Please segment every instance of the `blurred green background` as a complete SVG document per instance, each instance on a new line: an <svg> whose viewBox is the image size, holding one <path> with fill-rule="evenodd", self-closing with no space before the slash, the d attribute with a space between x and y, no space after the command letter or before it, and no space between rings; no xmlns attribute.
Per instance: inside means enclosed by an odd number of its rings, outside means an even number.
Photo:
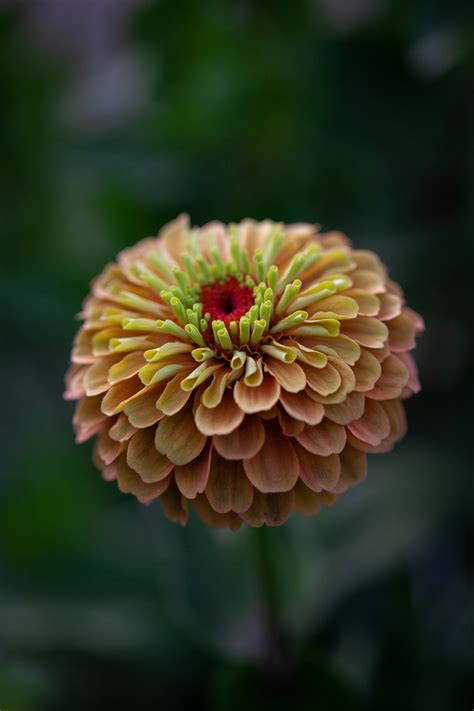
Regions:
<svg viewBox="0 0 474 711"><path fill-rule="evenodd" d="M355 0L159 2L140 0L4 0L0 5L0 163L2 330L2 458L0 530L0 710L183 709L185 705L219 711L247 708L398 710L472 709L474 702L474 531L472 471L472 281L474 214L474 18L472 0ZM405 441L387 456L371 458L368 480L312 521L295 516L285 528L266 531L265 542L275 570L273 595L283 631L274 644L281 658L276 670L261 662L269 645L253 535L245 527L237 534L209 531L194 517L186 530L165 521L159 502L144 508L103 481L91 463L91 445L75 446L70 423L74 405L62 401L62 381L76 324L74 318L91 280L119 250L150 234L184 210L196 225L215 218L234 222L246 216L312 222L348 232L357 247L376 249L404 287L409 304L424 315L428 326L417 351L424 391L407 405L410 431Z"/></svg>

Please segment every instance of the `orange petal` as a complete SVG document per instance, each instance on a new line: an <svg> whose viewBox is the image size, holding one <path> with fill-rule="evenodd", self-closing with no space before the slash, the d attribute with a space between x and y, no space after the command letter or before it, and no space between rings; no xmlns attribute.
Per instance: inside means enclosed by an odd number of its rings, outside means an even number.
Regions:
<svg viewBox="0 0 474 711"><path fill-rule="evenodd" d="M126 445L122 445L122 443L115 441L110 437L107 429L103 429L100 433L96 441L97 454L102 464L106 466L112 464Z"/></svg>
<svg viewBox="0 0 474 711"><path fill-rule="evenodd" d="M127 453L127 463L134 471L138 473L144 482L151 484L162 480L167 477L174 467L174 464L168 459L157 451L154 444L155 428L150 428L138 430L133 436L128 444Z"/></svg>
<svg viewBox="0 0 474 711"><path fill-rule="evenodd" d="M377 319L369 317L361 316L353 320L345 321L341 322L341 332L345 335L356 341L360 344L372 348L382 348L388 336L388 330L386 325Z"/></svg>
<svg viewBox="0 0 474 711"><path fill-rule="evenodd" d="M100 359L90 366L86 372L84 378L84 385L86 393L89 396L97 395L106 391L110 388L110 384L108 381L108 374L111 367L120 360L120 356L109 356Z"/></svg>
<svg viewBox="0 0 474 711"><path fill-rule="evenodd" d="M346 440L346 433L345 428L332 422L325 418L319 425L313 426L306 426L302 433L296 436L297 441L306 449L311 452L323 456L327 456L331 454L341 452L344 447Z"/></svg>
<svg viewBox="0 0 474 711"><path fill-rule="evenodd" d="M361 393L353 392L346 396L345 400L339 404L325 405L325 413L328 418L334 422L341 425L345 425L360 418L363 414L365 403L365 398Z"/></svg>
<svg viewBox="0 0 474 711"><path fill-rule="evenodd" d="M145 483L137 473L131 468L127 464L125 453L117 460L117 480L119 489L124 493L130 493L136 496L141 503L148 503L162 494L168 487L171 479L171 475L160 481L152 484Z"/></svg>
<svg viewBox="0 0 474 711"><path fill-rule="evenodd" d="M390 421L381 404L377 400L366 400L364 413L360 419L349 424L348 428L355 437L373 446L379 445L384 438L387 437L390 431Z"/></svg>
<svg viewBox="0 0 474 711"><path fill-rule="evenodd" d="M143 387L137 375L131 378L120 382L110 387L102 402L102 412L107 415L117 414L124 408L127 401L133 396L143 389Z"/></svg>
<svg viewBox="0 0 474 711"><path fill-rule="evenodd" d="M165 455L173 462L178 465L182 465L187 464L199 456L204 447L206 442L206 438L196 427L191 407L172 416L165 416L160 422L157 428L155 440L155 445L158 451Z"/></svg>
<svg viewBox="0 0 474 711"><path fill-rule="evenodd" d="M207 487L205 492L209 502L214 511L221 513L227 513L231 511L240 512L246 511L251 506L254 494L254 490L252 485L246 476L241 462L226 460L213 452L211 470Z"/></svg>
<svg viewBox="0 0 474 711"><path fill-rule="evenodd" d="M175 481L181 493L188 499L194 499L198 493L202 493L206 488L209 475L211 459L211 446L206 446L199 456L191 462L182 466L176 466L175 471Z"/></svg>
<svg viewBox="0 0 474 711"><path fill-rule="evenodd" d="M114 425L110 429L109 434L111 438L118 442L126 441L136 432L136 428L130 424L126 414L121 413L118 417Z"/></svg>
<svg viewBox="0 0 474 711"><path fill-rule="evenodd" d="M300 477L309 488L316 492L320 492L324 489L331 490L336 486L340 475L340 462L338 454L333 454L326 456L319 456L307 450L299 444L295 442L295 449L300 465Z"/></svg>
<svg viewBox="0 0 474 711"><path fill-rule="evenodd" d="M133 352L128 354L117 363L111 367L108 373L108 382L112 385L136 374L146 362L142 352Z"/></svg>
<svg viewBox="0 0 474 711"><path fill-rule="evenodd" d="M295 394L282 391L280 399L281 403L289 415L296 419L301 421L309 425L315 425L320 423L324 415L324 406L314 401L308 396L306 392L302 392Z"/></svg>
<svg viewBox="0 0 474 711"><path fill-rule="evenodd" d="M295 362L291 363L284 363L272 357L267 357L264 367L273 375L275 379L282 387L285 390L292 393L296 393L302 390L306 387L306 377L303 368Z"/></svg>
<svg viewBox="0 0 474 711"><path fill-rule="evenodd" d="M408 370L402 361L395 355L390 355L382 362L382 373L372 390L366 393L367 397L379 400L387 400L399 397L409 378L409 374Z"/></svg>
<svg viewBox="0 0 474 711"><path fill-rule="evenodd" d="M281 492L290 490L298 479L299 466L296 454L288 438L283 435L279 427L275 425L274 421L265 422L266 439L265 445L256 456L243 461L244 468L247 475L256 488L263 492Z"/></svg>
<svg viewBox="0 0 474 711"><path fill-rule="evenodd" d="M236 402L243 411L247 414L270 410L279 399L281 390L280 384L269 373L265 373L261 384L254 387L250 387L244 384L243 380L239 380L234 387L234 397Z"/></svg>
<svg viewBox="0 0 474 711"><path fill-rule="evenodd" d="M231 390L226 390L220 404L213 408L207 408L201 402L195 413L195 419L196 425L202 434L209 436L224 434L228 434L237 428L241 423L244 417L244 413L240 408L235 401Z"/></svg>
<svg viewBox="0 0 474 711"><path fill-rule="evenodd" d="M156 408L156 403L163 390L162 383L144 388L140 391L140 395L128 401L124 408L124 412L127 416L130 424L137 428L143 428L148 427L156 423L163 417L163 413Z"/></svg>
<svg viewBox="0 0 474 711"><path fill-rule="evenodd" d="M263 445L265 440L265 430L259 417L255 415L248 415L234 431L226 435L214 435L213 440L215 448L220 455L228 460L241 460L250 458L254 456L259 452Z"/></svg>
<svg viewBox="0 0 474 711"><path fill-rule="evenodd" d="M156 407L164 413L169 416L173 415L180 411L186 404L192 392L191 390L184 391L181 387L181 381L187 377L188 373L186 370L185 372L177 374L172 380L168 382L165 388L156 403Z"/></svg>
<svg viewBox="0 0 474 711"><path fill-rule="evenodd" d="M353 372L356 380L355 391L362 392L366 392L372 389L379 378L382 371L381 366L377 359L371 353L364 349L362 349L361 356L353 368Z"/></svg>
<svg viewBox="0 0 474 711"><path fill-rule="evenodd" d="M76 406L73 422L74 428L76 432L76 442L81 443L87 440L99 431L107 418L101 410L102 395L81 398Z"/></svg>

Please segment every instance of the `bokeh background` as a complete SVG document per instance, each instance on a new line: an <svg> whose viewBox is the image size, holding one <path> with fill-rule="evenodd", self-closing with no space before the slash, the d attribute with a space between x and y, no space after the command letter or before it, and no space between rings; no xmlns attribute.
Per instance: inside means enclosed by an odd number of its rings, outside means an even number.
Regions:
<svg viewBox="0 0 474 711"><path fill-rule="evenodd" d="M239 0L235 2L186 0L3 0L0 4L0 163L2 336L1 340L0 617L0 708L4 711L203 708L220 711L246 708L400 710L472 709L474 702L474 516L472 474L472 281L474 214L474 20L472 0ZM185 210L196 225L215 218L234 222L245 216L313 222L349 233L357 247L376 249L404 287L409 304L425 316L427 328L417 351L424 391L408 404L409 436L389 455L371 458L368 480L312 521L296 517L285 527L267 531L264 540L275 576L265 603L254 536L245 527L237 534L209 531L195 518L185 530L165 521L159 502L144 508L103 481L91 463L91 446L75 446L70 422L74 406L62 401L62 380L76 323L74 319L91 279L119 250L148 235ZM268 597L281 625L278 635L268 637Z"/></svg>

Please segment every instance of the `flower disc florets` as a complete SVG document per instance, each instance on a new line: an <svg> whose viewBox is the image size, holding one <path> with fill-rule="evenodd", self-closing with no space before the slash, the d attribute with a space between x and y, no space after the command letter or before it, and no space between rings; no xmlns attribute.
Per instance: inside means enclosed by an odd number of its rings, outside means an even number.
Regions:
<svg viewBox="0 0 474 711"><path fill-rule="evenodd" d="M185 215L163 229L158 238L147 239L119 255L118 262L108 266L94 283L81 315L85 321L76 338L65 397L79 400L74 419L78 442L98 434L93 456L106 479L115 479L123 492L130 492L146 503L160 496L168 517L185 524L191 503L208 525L238 528L244 520L252 526L281 524L294 509L310 516L366 475L366 452L387 452L406 430L402 399L419 390L415 364L409 352L415 345L415 333L423 328L421 318L405 306L400 288L388 279L385 268L373 253L353 249L341 233L319 234L313 225L246 221L229 227L216 223L192 230Z"/></svg>

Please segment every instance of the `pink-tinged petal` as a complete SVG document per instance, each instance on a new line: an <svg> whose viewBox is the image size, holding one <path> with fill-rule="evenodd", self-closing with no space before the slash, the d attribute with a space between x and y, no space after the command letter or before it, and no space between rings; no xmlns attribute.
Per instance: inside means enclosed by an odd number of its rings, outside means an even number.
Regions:
<svg viewBox="0 0 474 711"><path fill-rule="evenodd" d="M345 335L356 341L361 345L371 348L382 348L388 337L388 330L386 325L377 319L369 317L361 316L356 319L348 321L341 322L341 332Z"/></svg>
<svg viewBox="0 0 474 711"><path fill-rule="evenodd" d="M133 352L128 354L121 360L110 368L108 375L108 382L112 385L116 383L129 378L137 373L145 363L145 360L142 352Z"/></svg>
<svg viewBox="0 0 474 711"><path fill-rule="evenodd" d="M355 388L356 383L354 373L352 368L343 361L341 359L330 356L328 359L330 364L338 371L341 378L341 384L339 390L345 393L351 393Z"/></svg>
<svg viewBox="0 0 474 711"><path fill-rule="evenodd" d="M378 400L387 400L399 397L409 378L409 374L408 370L400 358L395 355L390 355L382 362L382 374L372 390L366 393L367 397Z"/></svg>
<svg viewBox="0 0 474 711"><path fill-rule="evenodd" d="M356 317L358 313L358 305L355 300L345 295L336 294L316 302L312 307L308 307L309 319L317 319L336 318L337 320L352 319Z"/></svg>
<svg viewBox="0 0 474 711"><path fill-rule="evenodd" d="M172 477L169 487L162 495L160 499L163 509L166 515L170 520L183 526L185 526L188 520L188 504L179 491L175 482Z"/></svg>
<svg viewBox="0 0 474 711"><path fill-rule="evenodd" d="M319 512L323 503L321 498L321 494L315 492L305 485L301 478L297 483L294 489L295 501L295 510L305 516L314 516Z"/></svg>
<svg viewBox="0 0 474 711"><path fill-rule="evenodd" d="M372 294L380 294L386 291L384 276L382 274L366 269L358 269L350 273L353 288L362 290Z"/></svg>
<svg viewBox="0 0 474 711"><path fill-rule="evenodd" d="M381 375L382 369L380 364L376 358L369 352L363 349L360 358L353 368L353 372L356 380L355 391L360 392L366 392L371 390Z"/></svg>
<svg viewBox="0 0 474 711"><path fill-rule="evenodd" d="M336 486L340 475L340 463L338 454L333 454L326 456L319 456L307 450L296 442L294 446L300 465L300 477L309 488L316 492L320 492L324 489L331 490Z"/></svg>
<svg viewBox="0 0 474 711"><path fill-rule="evenodd" d="M94 332L88 331L81 329L77 334L74 341L74 345L71 356L72 362L76 364L88 364L93 363L97 360L92 351L92 339L94 335Z"/></svg>
<svg viewBox="0 0 474 711"><path fill-rule="evenodd" d="M306 426L302 433L297 435L296 439L304 448L313 453L324 457L334 453L340 453L344 447L346 440L346 433L345 428L332 422L325 418L319 425L313 426Z"/></svg>
<svg viewBox="0 0 474 711"><path fill-rule="evenodd" d="M294 490L287 491L289 492L269 493L265 496L266 501L265 522L267 526L279 526L285 523L294 509L295 501Z"/></svg>
<svg viewBox="0 0 474 711"><path fill-rule="evenodd" d="M188 499L194 499L198 493L202 493L206 488L210 470L212 447L208 444L197 458L185 465L175 467L175 481L181 493Z"/></svg>
<svg viewBox="0 0 474 711"><path fill-rule="evenodd" d="M118 417L114 425L110 429L109 434L111 438L118 442L123 442L129 440L132 435L136 432L136 428L132 425L130 423L125 413L121 413Z"/></svg>
<svg viewBox="0 0 474 711"><path fill-rule="evenodd" d="M363 394L356 392L352 392L346 396L345 400L339 404L325 405L325 413L328 418L339 425L345 425L360 418L364 411L365 399Z"/></svg>
<svg viewBox="0 0 474 711"><path fill-rule="evenodd" d="M409 372L409 380L408 378L407 386L412 393L418 393L421 389L421 385L418 376L418 371L416 363L413 357L410 353L406 352L402 352L397 355L405 365Z"/></svg>
<svg viewBox="0 0 474 711"><path fill-rule="evenodd" d="M187 464L197 458L205 446L206 438L197 428L195 424L192 409L188 408L170 417L165 416L160 422L157 428L155 440L155 446L160 453L167 456L174 464L179 465Z"/></svg>
<svg viewBox="0 0 474 711"><path fill-rule="evenodd" d="M235 401L231 390L226 390L220 404L213 408L207 408L201 403L198 407L195 413L195 419L196 425L201 433L208 436L228 434L237 428L243 420L245 415Z"/></svg>
<svg viewBox="0 0 474 711"><path fill-rule="evenodd" d="M196 497L193 503L195 509L198 514L205 524L213 528L227 528L233 531L238 530L242 524L241 518L233 512L230 512L226 514L220 514L212 509L205 494L201 494Z"/></svg>
<svg viewBox="0 0 474 711"><path fill-rule="evenodd" d="M137 395L126 403L124 407L124 412L127 416L130 424L137 428L141 429L153 425L163 418L163 413L157 409L156 403L163 390L162 384L157 384L141 389Z"/></svg>
<svg viewBox="0 0 474 711"><path fill-rule="evenodd" d="M97 395L106 391L111 387L108 381L108 373L111 367L120 360L120 356L109 356L100 359L90 366L84 376L84 385L86 393L89 396Z"/></svg>
<svg viewBox="0 0 474 711"><path fill-rule="evenodd" d="M407 314L403 313L395 318L387 322L389 330L389 343L392 351L404 351L413 349L416 345L415 340L415 335L416 331L414 322Z"/></svg>
<svg viewBox="0 0 474 711"><path fill-rule="evenodd" d="M182 254L186 252L185 240L189 235L190 224L188 215L183 214L168 224L161 230L159 235L161 248L164 248L175 261L179 262Z"/></svg>
<svg viewBox="0 0 474 711"><path fill-rule="evenodd" d="M123 410L128 400L144 388L137 376L133 376L133 377L110 387L102 402L102 412L109 416L117 414Z"/></svg>
<svg viewBox="0 0 474 711"><path fill-rule="evenodd" d="M341 335L334 337L325 337L321 336L315 337L303 337L299 339L305 346L310 347L330 355L338 356L345 362L350 365L354 365L359 358L361 353L361 349L358 343L346 336Z"/></svg>
<svg viewBox="0 0 474 711"><path fill-rule="evenodd" d="M149 503L164 493L168 487L171 479L171 475L155 483L150 484L144 482L140 476L127 464L126 456L124 452L117 461L117 480L120 491L124 493L130 493L136 496L141 503Z"/></svg>
<svg viewBox="0 0 474 711"><path fill-rule="evenodd" d="M422 332L425 328L425 324L424 320L422 316L412 309L404 305L403 309L403 313L410 318L410 320L414 323L415 329L417 333Z"/></svg>
<svg viewBox="0 0 474 711"><path fill-rule="evenodd" d="M176 375L172 380L167 383L165 388L156 402L156 408L165 414L169 416L173 415L183 409L192 393L192 390L183 390L181 387L181 382L186 378L189 373L186 371Z"/></svg>
<svg viewBox="0 0 474 711"><path fill-rule="evenodd" d="M77 403L73 419L73 423L76 434L76 442L80 443L84 442L98 432L102 427L107 417L102 413L101 409L102 395L90 397L84 397Z"/></svg>
<svg viewBox="0 0 474 711"><path fill-rule="evenodd" d="M213 452L211 470L207 487L205 492L210 505L215 512L223 514L232 511L239 512L243 512L248 510L252 503L254 494L254 490L252 485L246 476L241 462L226 460Z"/></svg>
<svg viewBox="0 0 474 711"><path fill-rule="evenodd" d="M285 410L281 408L277 409L277 414L281 429L284 434L289 437L293 437L300 433L304 428L305 424L301 421L295 419L291 416L287 414Z"/></svg>
<svg viewBox="0 0 474 711"><path fill-rule="evenodd" d="M348 428L355 437L373 446L379 445L384 438L387 437L390 431L390 422L381 404L377 400L366 400L364 413L360 419L349 424Z"/></svg>
<svg viewBox="0 0 474 711"><path fill-rule="evenodd" d="M243 461L245 472L252 483L256 488L265 493L289 491L294 485L297 480L299 472L299 466L297 456L288 438L284 436L279 427L273 421L265 423L266 438L265 445L256 456Z"/></svg>
<svg viewBox="0 0 474 711"><path fill-rule="evenodd" d="M358 269L368 270L385 277L386 270L380 259L373 251L357 249L352 251L352 258Z"/></svg>
<svg viewBox="0 0 474 711"><path fill-rule="evenodd" d="M127 453L127 462L130 467L139 474L143 481L150 484L163 480L174 469L174 464L168 459L157 451L154 444L155 428L150 428L138 430L133 436L128 444Z"/></svg>
<svg viewBox="0 0 474 711"><path fill-rule="evenodd" d="M385 293L387 294L382 294L378 297L380 301L380 309L377 315L378 318L383 321L387 321L397 317L401 313L402 305L402 300L397 294Z"/></svg>
<svg viewBox="0 0 474 711"><path fill-rule="evenodd" d="M268 357L265 362L264 368L269 371L284 390L293 393L301 392L306 386L306 377L302 367L295 362L291 363L284 363L272 357Z"/></svg>
<svg viewBox="0 0 474 711"><path fill-rule="evenodd" d="M267 507L266 499L266 495L254 488L254 491L252 503L248 510L240 514L241 518L249 525L254 528L263 526L265 523Z"/></svg>
<svg viewBox="0 0 474 711"><path fill-rule="evenodd" d="M335 489L336 494L343 493L350 487L364 480L367 472L367 458L365 453L348 445L347 445L339 456L341 465L341 473L339 482Z"/></svg>
<svg viewBox="0 0 474 711"><path fill-rule="evenodd" d="M324 406L316 402L309 397L306 392L302 392L295 394L282 391L280 401L287 413L292 417L309 425L315 425L320 423L324 415Z"/></svg>
<svg viewBox="0 0 474 711"><path fill-rule="evenodd" d="M233 389L235 401L245 414L250 414L270 410L276 403L280 396L281 388L279 384L270 373L265 373L261 384L257 386L253 387L245 385L242 379L237 381Z"/></svg>
<svg viewBox="0 0 474 711"><path fill-rule="evenodd" d="M381 304L380 297L385 295L376 296L360 289L355 289L351 288L343 293L352 299L357 303L359 316L377 316L380 310Z"/></svg>
<svg viewBox="0 0 474 711"><path fill-rule="evenodd" d="M241 460L250 458L254 456L259 452L263 445L265 440L265 430L259 417L255 415L248 415L234 431L225 435L215 435L213 438L214 447L221 456L228 460Z"/></svg>
<svg viewBox="0 0 474 711"><path fill-rule="evenodd" d="M332 365L329 362L324 368L318 369L305 365L303 366L306 376L307 383L311 389L323 396L326 396L336 391L339 387L341 383L341 377L337 369Z"/></svg>
<svg viewBox="0 0 474 711"><path fill-rule="evenodd" d="M122 443L113 440L109 435L108 429L103 429L100 433L96 441L97 455L103 465L107 466L113 463L117 458L126 445L122 445Z"/></svg>
<svg viewBox="0 0 474 711"><path fill-rule="evenodd" d="M65 400L75 400L85 395L84 376L88 369L88 365L83 365L72 363L65 375L65 380L66 388L63 396Z"/></svg>
<svg viewBox="0 0 474 711"><path fill-rule="evenodd" d="M402 403L399 399L393 399L393 400L381 402L381 404L390 422L390 434L388 438L391 444L401 440L405 435L407 430L407 426L405 410Z"/></svg>

